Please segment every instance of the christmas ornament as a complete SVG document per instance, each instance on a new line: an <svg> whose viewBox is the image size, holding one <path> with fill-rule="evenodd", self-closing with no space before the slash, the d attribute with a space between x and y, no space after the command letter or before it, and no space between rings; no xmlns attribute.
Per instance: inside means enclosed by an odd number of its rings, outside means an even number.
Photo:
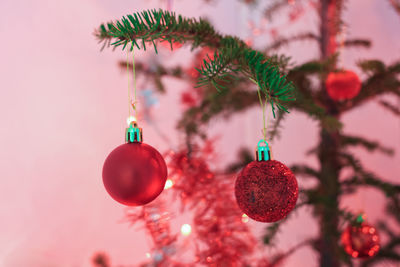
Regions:
<svg viewBox="0 0 400 267"><path fill-rule="evenodd" d="M347 253L354 258L369 258L375 256L378 252L380 248L379 239L378 233L375 228L369 225L362 221L355 224L350 224L343 232L341 236L341 241L346 252Z"/></svg>
<svg viewBox="0 0 400 267"><path fill-rule="evenodd" d="M260 140L257 151L256 160L248 164L241 172L237 178L235 186L235 194L237 202L241 210L249 217L257 221L264 222L275 222L286 217L289 212L294 209L298 196L298 187L296 179L291 170L281 162L271 159L271 152L268 145L264 140ZM262 142L266 146L261 146Z"/></svg>
<svg viewBox="0 0 400 267"><path fill-rule="evenodd" d="M130 126L126 130L126 143L114 149L109 155L105 161L103 168L103 183L108 193L117 201L128 206L133 206L144 205L155 199L163 191L167 177L167 169L165 161L159 152L149 145L142 143L142 129L137 127L136 122L131 122Z"/></svg>
<svg viewBox="0 0 400 267"><path fill-rule="evenodd" d="M338 72L330 72L326 80L326 86L327 92L331 99L336 101L352 99L359 94L361 87L361 82L357 74L348 70Z"/></svg>

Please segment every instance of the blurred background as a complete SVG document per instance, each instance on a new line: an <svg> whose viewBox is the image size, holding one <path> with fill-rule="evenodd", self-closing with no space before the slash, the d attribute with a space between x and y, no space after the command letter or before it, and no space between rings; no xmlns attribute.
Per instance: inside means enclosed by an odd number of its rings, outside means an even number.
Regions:
<svg viewBox="0 0 400 267"><path fill-rule="evenodd" d="M105 251L116 265L132 266L146 260L146 254L153 245L141 227L131 227L124 220L124 207L111 199L105 191L101 178L102 165L109 152L124 141L127 112L127 76L118 64L126 55L120 50L105 49L101 51L93 32L101 23L120 18L124 15L147 9L168 7L168 2L156 0L93 1L1 0L0 5L0 30L2 37L0 45L0 75L1 79L0 110L1 117L0 138L0 266L9 267L92 266L93 253ZM286 35L305 28L317 30L318 17L311 12L301 16L292 25L285 14L276 16L272 24L264 23L261 8L254 8L240 1L226 0L211 1L195 0L189 1L175 0L171 9L184 16L207 18L220 33L233 35L252 41L253 48L261 48L273 40L271 33ZM357 72L355 65L359 59L378 58L388 64L400 57L400 17L386 0L352 0L347 3L343 18L348 25L347 36L368 38L374 43L370 49L348 49L340 55L341 64ZM362 149L354 151L369 169L375 170L389 181L398 182L400 169L400 120L372 102L343 117L346 133L363 133L373 140L378 140L397 151L393 157L381 154L371 154ZM167 77L163 82L167 86L165 94L152 93L153 101L150 106L151 120L140 124L145 129L145 141L163 153L179 145L179 134L176 129L176 123L184 109L180 98L187 85L177 79ZM219 159L213 165L217 168L233 161L240 146L253 149L260 137L261 113L259 108L252 108L227 120L221 119L212 121L208 127L209 135L215 139L215 149ZM315 144L318 137L315 121L294 111L283 123L281 137L273 142L274 156L289 164L302 161L316 164L315 159L304 155ZM276 248L264 248L266 254L290 247L299 239L315 234L318 230L315 221L305 212L298 212L279 234ZM372 222L382 216L384 195L374 190L363 190L344 199L343 204L355 212L364 210ZM138 51L135 58L143 62L161 62L166 66L180 64L189 68L192 61L189 47L183 47L177 50L160 49L158 56L152 48L148 52ZM277 51L289 55L296 64L318 56L318 47L312 42L296 42ZM313 262L316 256L311 249L302 249L288 259L283 266L317 266L307 264L297 265L298 262ZM191 215L179 215L171 227L177 232L183 223L190 223ZM138 74L138 88L142 90L154 90L154 85ZM255 236L261 238L265 225L253 221L249 221ZM168 204L170 209L179 211L175 204ZM268 114L268 120L272 121L272 114ZM269 1L265 0L261 5L267 5Z"/></svg>

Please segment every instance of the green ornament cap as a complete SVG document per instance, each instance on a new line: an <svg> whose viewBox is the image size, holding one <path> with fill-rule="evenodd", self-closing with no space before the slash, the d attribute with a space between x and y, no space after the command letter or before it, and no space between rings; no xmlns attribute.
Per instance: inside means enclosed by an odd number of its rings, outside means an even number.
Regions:
<svg viewBox="0 0 400 267"><path fill-rule="evenodd" d="M142 128L139 128L136 122L131 122L128 128L126 128L125 137L126 144L127 143L132 143L136 142L141 143L143 140Z"/></svg>
<svg viewBox="0 0 400 267"><path fill-rule="evenodd" d="M356 222L361 224L362 223L365 221L365 215L362 213L360 214L356 217Z"/></svg>
<svg viewBox="0 0 400 267"><path fill-rule="evenodd" d="M261 139L258 143L257 145L256 156L256 160L259 161L266 161L271 160L271 151L269 147L269 145L265 140ZM264 146L262 145L263 143L264 145Z"/></svg>

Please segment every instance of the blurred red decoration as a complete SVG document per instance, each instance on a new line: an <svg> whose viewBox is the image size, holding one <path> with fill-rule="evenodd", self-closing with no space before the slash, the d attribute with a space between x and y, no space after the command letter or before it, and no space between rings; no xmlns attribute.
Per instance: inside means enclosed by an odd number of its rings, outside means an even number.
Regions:
<svg viewBox="0 0 400 267"><path fill-rule="evenodd" d="M280 265L271 264L264 258L254 254L257 242L248 225L243 220L243 214L237 205L232 193L234 185L232 175L224 174L217 174L210 169L208 162L215 162L214 146L212 141L206 141L201 149L196 145L192 144L188 147L174 152L170 151L166 157L168 163L169 175L172 185L160 198L148 205L144 206L140 209L128 209L127 219L133 224L140 222L144 225L154 244L151 249L146 255L149 260L139 266L176 267L199 266L228 266L237 267L241 266L276 267ZM165 203L169 203L174 196L178 199L183 210L190 210L193 214L193 219L190 235L183 236L173 233L170 226L173 213L167 211ZM192 250L188 255L188 250Z"/></svg>
<svg viewBox="0 0 400 267"><path fill-rule="evenodd" d="M241 172L238 176L235 186L235 194L237 202L242 211L254 220L262 222L275 222L286 217L289 212L294 209L298 196L298 185L295 177L290 169L279 161L271 160L266 161L254 161L248 164Z"/></svg>
<svg viewBox="0 0 400 267"><path fill-rule="evenodd" d="M135 142L136 143L126 143L114 149L109 155L105 161L103 168L103 183L108 193L117 201L128 206L135 206L147 204L153 200L161 193L164 188L167 177L167 169L165 161L159 152L155 149L147 144Z"/></svg>
<svg viewBox="0 0 400 267"><path fill-rule="evenodd" d="M148 253L148 257L153 259L156 266L180 266L173 263L171 257L176 251L174 246L177 239L177 236L171 233L170 224L170 214L166 211L164 202L158 198L157 201L155 201L150 204L143 207L139 213L137 209L129 209L127 212L127 218L133 223L138 221L142 221L147 232L151 237L154 244L151 253Z"/></svg>
<svg viewBox="0 0 400 267"><path fill-rule="evenodd" d="M168 166L171 171L171 177L175 177L173 189L180 198L183 204L183 208L192 210L194 214L193 218L193 241L197 246L195 261L198 265L213 266L246 266L256 261L249 259L255 248L257 242L247 225L242 222L242 213L238 208L232 195L233 185L233 177L226 175L217 175L209 169L208 162L216 161L213 158L213 143L208 141L201 150L196 146L192 147L190 152L185 149L171 155ZM190 266L198 266L194 264Z"/></svg>
<svg viewBox="0 0 400 267"><path fill-rule="evenodd" d="M253 45L253 41L252 38L246 38L245 43L247 46L251 47Z"/></svg>
<svg viewBox="0 0 400 267"><path fill-rule="evenodd" d="M375 228L363 222L362 224L354 226L350 225L344 230L341 236L341 241L346 252L347 253L354 258L369 258L375 256L378 252L380 248L379 236Z"/></svg>
<svg viewBox="0 0 400 267"><path fill-rule="evenodd" d="M330 72L326 80L326 86L327 92L331 99L337 101L351 99L358 95L360 91L361 87L361 82L357 74L348 70L338 72Z"/></svg>
<svg viewBox="0 0 400 267"><path fill-rule="evenodd" d="M171 43L167 41L161 41L160 44L165 48L172 50L176 50L182 47L184 45L181 43L176 41L172 41Z"/></svg>
<svg viewBox="0 0 400 267"><path fill-rule="evenodd" d="M94 266L95 267L106 267L110 266L110 260L107 254L103 252L97 252L92 258L92 262Z"/></svg>
<svg viewBox="0 0 400 267"><path fill-rule="evenodd" d="M188 107L192 107L196 105L197 102L194 95L190 91L186 91L181 94L181 102L184 106Z"/></svg>

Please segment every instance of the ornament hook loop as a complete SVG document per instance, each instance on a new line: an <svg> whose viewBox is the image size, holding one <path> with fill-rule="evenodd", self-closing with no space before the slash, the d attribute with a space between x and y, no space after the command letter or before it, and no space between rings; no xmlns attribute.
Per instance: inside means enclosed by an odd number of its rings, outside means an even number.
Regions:
<svg viewBox="0 0 400 267"><path fill-rule="evenodd" d="M257 161L266 161L271 160L271 152L269 146L269 144L263 139L261 139L258 143L257 145L256 158ZM264 144L265 144L265 146L261 145Z"/></svg>
<svg viewBox="0 0 400 267"><path fill-rule="evenodd" d="M140 143L143 141L142 128L139 128L136 122L133 121L133 123L132 121L127 129L126 127L125 140L128 143L138 142Z"/></svg>

